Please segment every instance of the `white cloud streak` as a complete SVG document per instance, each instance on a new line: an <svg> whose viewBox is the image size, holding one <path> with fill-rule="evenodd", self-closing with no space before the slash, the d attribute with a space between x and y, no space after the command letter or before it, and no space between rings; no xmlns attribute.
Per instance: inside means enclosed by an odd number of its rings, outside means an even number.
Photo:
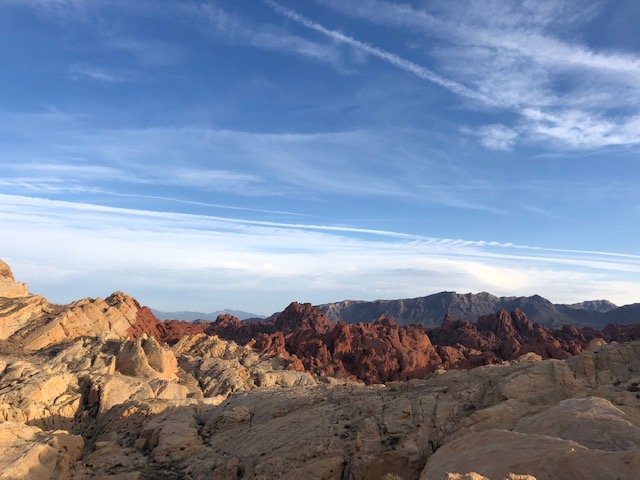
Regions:
<svg viewBox="0 0 640 480"><path fill-rule="evenodd" d="M492 99L472 90L457 82L453 81L438 74L433 71L390 52L360 41L354 38L337 31L329 29L318 23L307 18L295 11L285 7L271 0L262 0L277 12L306 27L316 31L333 39L349 45L413 74L422 79L426 80L442 87L458 95L490 105L494 104Z"/></svg>
<svg viewBox="0 0 640 480"><path fill-rule="evenodd" d="M474 98L487 106L516 113L518 117L516 124L507 127L520 133L515 139L498 139L493 125L480 127L476 133L487 148L503 150L513 148L518 142L550 144L554 147L582 150L614 146L640 144L640 126L638 110L640 106L640 57L626 52L611 50L595 50L585 45L560 39L588 22L597 15L597 5L577 1L565 2L544 1L536 2L501 1L489 2L434 2L424 9L379 0L353 1L339 1L327 0L324 4L342 13L394 28L408 28L429 40L436 38L436 47L431 41L428 53L437 59L444 75L431 71L446 89L448 83L463 86L463 90L448 89L466 98ZM269 0L264 0L282 14L309 28L348 42L377 50L342 34L327 29ZM432 77L420 75L420 67L405 68L405 60L394 54L395 65L430 81Z"/></svg>
<svg viewBox="0 0 640 480"><path fill-rule="evenodd" d="M0 145L0 163L4 170L4 185L16 187L7 193L21 193L20 188L61 191L66 187L71 191L88 190L130 192L135 186L161 186L189 188L201 192L228 192L242 197L313 198L319 201L328 194L336 196L393 198L415 202L440 204L464 209L481 210L504 214L505 210L477 193L495 188L493 183L481 183L477 177L456 166L455 162L441 162L408 132L373 131L361 130L300 134L281 134L220 130L195 126L118 129L100 129L88 127L83 119L53 111L39 115L0 115L0 121L7 125L6 133L22 139L20 143ZM409 142L418 145L413 149L405 148Z"/></svg>
<svg viewBox="0 0 640 480"><path fill-rule="evenodd" d="M74 80L86 80L86 79L99 82L116 84L127 81L132 78L119 72L115 72L102 68L92 66L80 65L70 67L69 72L70 77Z"/></svg>
<svg viewBox="0 0 640 480"><path fill-rule="evenodd" d="M252 221L243 219L125 209L36 198L0 195L0 251L20 280L30 281L33 289L60 302L87 295L107 295L112 290L121 289L158 308L202 308L236 306L267 313L283 308L289 301L298 300L320 303L349 297L367 299L420 296L442 290L475 291L487 290L500 295L541 294L559 302L607 297L617 303L628 303L635 300L640 274L640 256L610 252L591 252L543 248L494 242L428 238L391 231L316 224Z"/></svg>
<svg viewBox="0 0 640 480"><path fill-rule="evenodd" d="M248 45L256 48L275 51L287 54L293 54L319 61L323 61L338 66L342 55L332 46L314 42L298 36L288 34L269 25L250 25L244 20L212 4L205 4L200 7L199 14L203 14L209 22L209 27L213 27L214 32L233 44Z"/></svg>

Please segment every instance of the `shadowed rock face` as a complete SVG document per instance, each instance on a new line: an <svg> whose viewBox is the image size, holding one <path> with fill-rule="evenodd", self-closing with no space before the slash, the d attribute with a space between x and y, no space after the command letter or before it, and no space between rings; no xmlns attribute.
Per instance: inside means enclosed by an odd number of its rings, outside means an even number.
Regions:
<svg viewBox="0 0 640 480"><path fill-rule="evenodd" d="M570 305L553 303L538 295L527 297L497 297L485 292L474 294L459 294L455 292L441 292L423 297L394 300L377 300L372 302L347 300L318 306L332 322L342 320L349 324L370 321L381 315L396 318L399 324L421 324L427 327L438 327L444 315L451 315L455 318L475 321L480 317L504 309L510 311L518 309L524 312L531 321L548 327L559 328L564 324L568 324L601 328L610 323L622 323L627 324L640 322L640 304L619 307L605 300L593 300Z"/></svg>
<svg viewBox="0 0 640 480"><path fill-rule="evenodd" d="M549 358L563 359L580 353L593 340L602 336L602 333L592 329L579 329L568 325L559 330L555 330L531 323L523 312L517 309L510 313L502 310L494 314L481 317L474 323L464 320L455 320L448 315L440 327L428 330L429 335L434 343L440 347L439 351L447 368L466 368L508 360L514 360L525 354L533 353L544 359ZM460 359L461 353L467 354Z"/></svg>

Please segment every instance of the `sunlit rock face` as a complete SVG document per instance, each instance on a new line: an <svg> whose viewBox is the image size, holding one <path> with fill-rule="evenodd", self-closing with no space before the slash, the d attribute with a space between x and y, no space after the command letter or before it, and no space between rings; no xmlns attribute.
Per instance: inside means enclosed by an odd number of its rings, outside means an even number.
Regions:
<svg viewBox="0 0 640 480"><path fill-rule="evenodd" d="M276 319L249 324L224 316L207 331L189 335L185 329L172 346L161 340L166 333L177 334L130 297L117 292L105 299L86 299L64 306L52 305L39 296L0 297L0 321L4 337L0 341L0 478L121 479L230 479L299 478L376 480L384 478L421 479L494 479L633 478L640 467L640 342L605 343L615 335L632 337L636 330L612 327L603 332L569 327L554 331L531 323L521 311L499 311L474 323L447 318L438 329L404 326L384 316L369 324L332 323L311 305L294 303ZM250 340L244 346L214 334L216 327L222 334Z"/></svg>
<svg viewBox="0 0 640 480"><path fill-rule="evenodd" d="M598 479L614 473L630 479L638 465L640 402L635 391L640 380L640 343L601 346L567 360L526 360L468 370L453 370L425 379L366 386L361 383L338 381L287 369L283 358L261 356L250 349L213 337L202 335L185 338L171 349L150 339L122 340L109 337L80 339L48 347L37 353L0 355L0 441L12 446L0 452L0 464L9 465L21 454L30 459L30 472L43 472L39 478L91 478L102 475L119 475L123 478L143 478L151 472L158 478L299 478L378 479L389 473L405 478L523 478L507 474L530 475L536 478L579 478L588 469ZM445 475L453 472L462 472L459 477ZM476 471L476 477L461 476Z"/></svg>
<svg viewBox="0 0 640 480"><path fill-rule="evenodd" d="M24 283L16 282L9 266L0 259L0 297L12 298L29 296L28 286Z"/></svg>
<svg viewBox="0 0 640 480"><path fill-rule="evenodd" d="M148 332L158 337L159 335L155 328L158 322L147 307L141 307L135 299L121 292L116 292L104 299L85 298L67 305L55 305L38 295L29 295L25 284L14 282L7 266L4 277L0 277L0 290L4 282L15 295L0 295L0 340L6 340L14 346L35 351L57 343L82 337L109 334L119 338L132 338ZM24 295L19 292L24 285Z"/></svg>

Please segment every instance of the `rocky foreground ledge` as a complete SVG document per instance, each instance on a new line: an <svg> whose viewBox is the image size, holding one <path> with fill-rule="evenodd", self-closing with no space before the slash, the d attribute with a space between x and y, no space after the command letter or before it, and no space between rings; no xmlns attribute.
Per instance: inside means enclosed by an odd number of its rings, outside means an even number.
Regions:
<svg viewBox="0 0 640 480"><path fill-rule="evenodd" d="M6 272L3 281L15 295L0 297L0 401L0 479L273 479L406 479L483 478L594 479L635 478L640 470L640 342L601 344L594 342L572 358L540 360L541 356L531 352L518 359L466 370L438 370L419 379L370 384L294 370L291 358L272 352L263 352L206 334L185 335L170 348L145 331L159 327L152 315L125 294L115 294L104 300L82 300L67 306L54 306L39 297L12 288Z"/></svg>
<svg viewBox="0 0 640 480"><path fill-rule="evenodd" d="M169 350L152 339L124 340L109 338L85 339L54 346L29 354L0 356L0 440L0 478L205 479L311 478L316 479L380 479L389 473L403 479L444 479L451 472L476 472L491 479L505 478L509 473L528 474L540 479L593 478L634 478L640 467L640 400L640 342L598 347L566 360L520 361L505 365L450 371L428 379L369 386L320 378L284 369L275 358L263 358L250 350L214 337L189 337Z"/></svg>

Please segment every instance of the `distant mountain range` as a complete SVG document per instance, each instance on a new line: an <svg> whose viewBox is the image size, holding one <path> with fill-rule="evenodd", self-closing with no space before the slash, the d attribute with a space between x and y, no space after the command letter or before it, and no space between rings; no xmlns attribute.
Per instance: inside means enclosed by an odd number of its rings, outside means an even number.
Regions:
<svg viewBox="0 0 640 480"><path fill-rule="evenodd" d="M189 311L185 311L167 312L151 309L152 313L160 320L183 320L192 322L201 321L208 322L215 321L220 314L228 314L236 317L241 320L254 319L263 319L265 316L239 310L226 309L208 313Z"/></svg>
<svg viewBox="0 0 640 480"><path fill-rule="evenodd" d="M497 297L486 292L461 294L454 292L442 292L422 297L407 299L366 301L346 300L317 306L334 323L342 320L349 324L372 322L381 315L395 318L400 325L422 324L428 327L440 326L445 315L449 314L458 319L467 319L475 322L478 317L491 314L502 309L511 311L517 308L523 311L531 321L549 327L558 328L565 324L602 328L610 323L627 324L640 323L640 303L620 307L607 300L594 300L571 304L555 304L538 295L527 297ZM280 312L276 312L270 317L233 309L226 309L208 313L191 311L166 312L150 309L159 320L183 320L191 322L213 322L222 314L228 314L244 320L274 319Z"/></svg>
<svg viewBox="0 0 640 480"><path fill-rule="evenodd" d="M474 294L459 294L455 292L443 292L423 297L397 300L356 301L348 300L318 306L332 322L342 320L349 324L373 321L381 315L394 318L402 325L418 323L431 327L439 326L447 313L458 319L467 319L475 322L479 316L487 315L502 309L510 311L517 308L523 311L532 322L555 328L568 324L601 328L610 323L628 324L640 322L640 303L619 307L606 300L587 301L574 304L555 304L538 295L527 297L497 297L485 292Z"/></svg>

